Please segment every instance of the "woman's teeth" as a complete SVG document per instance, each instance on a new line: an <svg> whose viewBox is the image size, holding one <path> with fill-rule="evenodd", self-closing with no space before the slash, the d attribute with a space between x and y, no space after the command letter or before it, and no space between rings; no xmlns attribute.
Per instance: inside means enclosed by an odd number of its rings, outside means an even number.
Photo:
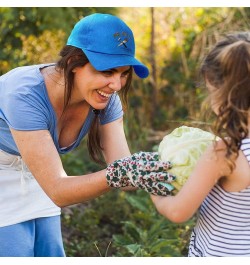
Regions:
<svg viewBox="0 0 250 265"><path fill-rule="evenodd" d="M113 93L109 94L103 92L99 90L97 90L98 94L99 94L107 98L110 98Z"/></svg>

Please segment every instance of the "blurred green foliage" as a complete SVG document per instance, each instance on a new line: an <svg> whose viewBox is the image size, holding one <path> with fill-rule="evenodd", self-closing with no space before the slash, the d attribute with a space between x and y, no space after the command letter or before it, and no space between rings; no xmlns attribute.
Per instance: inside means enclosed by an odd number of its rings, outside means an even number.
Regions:
<svg viewBox="0 0 250 265"><path fill-rule="evenodd" d="M128 257L132 256L137 257L172 257L186 256L188 247L189 237L193 224L193 220L188 221L187 223L176 225L170 222L158 214L154 208L149 196L146 192L138 190L134 192L129 192L115 191L95 199L91 203L87 203L76 206L69 207L63 211L62 220L63 218L63 229L65 249L68 256L89 256L94 257L103 256Z"/></svg>
<svg viewBox="0 0 250 265"><path fill-rule="evenodd" d="M58 53L65 44L68 35L73 26L80 18L95 12L116 14L125 20L133 30L137 46L136 52L139 59L146 63L152 71L152 61L156 61L156 79L152 80L151 76L144 80L139 80L135 75L129 97L129 107L125 111L124 121L126 133L131 152L142 150L157 150L157 146L164 135L175 127L185 124L195 127L201 120L200 104L205 95L202 85L198 82L197 68L208 47L212 45L222 33L240 30L249 30L250 8L200 8L173 8L165 7L155 8L155 33L153 42L155 46L155 53L149 48L152 43L150 8L76 7L0 7L0 75L17 66L50 62L57 60ZM186 256L190 232L194 224L195 217L186 223L177 225L170 222L158 214L154 208L148 194L142 191L126 192L116 190L91 201L74 206L66 207L62 210L62 226L65 249L68 256L116 256L157 257ZM61 157L67 173L71 175L79 175L97 171L102 168L90 160L87 150L85 140L82 145L72 153Z"/></svg>
<svg viewBox="0 0 250 265"><path fill-rule="evenodd" d="M76 7L0 7L0 48L0 75L15 67L34 62L34 59L30 62L28 58L35 54L42 55L40 59L36 57L36 63L44 63L43 59L47 56L54 60L59 52L60 49L65 45L66 39L76 22L83 17L94 12L107 13L114 13L116 8L111 8L101 7L103 8L87 7L82 8ZM26 39L32 48L29 53L24 53L23 49ZM34 38L41 38L41 42L32 43L32 38L34 41ZM52 52L53 56L57 52L55 57L48 56ZM56 41L56 50L54 44ZM48 32L52 32L49 35Z"/></svg>

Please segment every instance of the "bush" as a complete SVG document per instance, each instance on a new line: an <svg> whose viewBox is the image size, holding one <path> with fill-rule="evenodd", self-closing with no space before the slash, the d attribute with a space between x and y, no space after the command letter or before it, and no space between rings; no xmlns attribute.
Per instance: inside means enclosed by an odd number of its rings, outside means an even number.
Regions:
<svg viewBox="0 0 250 265"><path fill-rule="evenodd" d="M175 257L186 256L189 237L193 224L193 220L183 224L173 224L157 213L147 193L141 190L134 192L130 192L114 191L104 195L88 203L65 208L62 215L63 233L65 248L67 256L89 257L104 256L127 257Z"/></svg>

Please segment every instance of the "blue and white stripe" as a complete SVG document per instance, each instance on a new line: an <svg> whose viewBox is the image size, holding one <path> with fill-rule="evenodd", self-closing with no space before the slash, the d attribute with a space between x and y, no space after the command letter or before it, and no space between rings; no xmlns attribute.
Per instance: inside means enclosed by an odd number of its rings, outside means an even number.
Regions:
<svg viewBox="0 0 250 265"><path fill-rule="evenodd" d="M189 250L189 256L213 256L217 257L224 256L250 256L250 186L239 192L225 192L217 183L213 188L200 207L197 223L191 235ZM250 165L250 139L244 139L242 142L241 149L246 157Z"/></svg>

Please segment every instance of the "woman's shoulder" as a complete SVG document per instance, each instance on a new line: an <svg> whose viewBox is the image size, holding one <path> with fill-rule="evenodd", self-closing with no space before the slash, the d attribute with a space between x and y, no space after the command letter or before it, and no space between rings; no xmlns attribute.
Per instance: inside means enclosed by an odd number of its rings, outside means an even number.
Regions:
<svg viewBox="0 0 250 265"><path fill-rule="evenodd" d="M44 81L43 77L41 74L39 69L44 66L42 65L32 65L30 66L24 66L13 69L2 76L0 78L0 89L2 96L6 98L17 97L17 98L29 95L30 94L38 93L39 95L43 93Z"/></svg>
<svg viewBox="0 0 250 265"><path fill-rule="evenodd" d="M24 109L28 110L35 109L39 110L44 109L48 110L48 100L45 88L44 78L40 72L40 68L44 66L42 65L35 65L19 67L12 70L0 77L0 98L5 99L0 101L0 108L7 113L7 112L12 111L13 106L19 106L19 110Z"/></svg>
<svg viewBox="0 0 250 265"><path fill-rule="evenodd" d="M21 66L11 70L0 77L0 82L4 85L6 89L10 89L13 88L13 89L21 87L28 87L33 86L39 84L44 81L43 77L40 72L40 69L47 65L45 64L39 64L35 65Z"/></svg>

